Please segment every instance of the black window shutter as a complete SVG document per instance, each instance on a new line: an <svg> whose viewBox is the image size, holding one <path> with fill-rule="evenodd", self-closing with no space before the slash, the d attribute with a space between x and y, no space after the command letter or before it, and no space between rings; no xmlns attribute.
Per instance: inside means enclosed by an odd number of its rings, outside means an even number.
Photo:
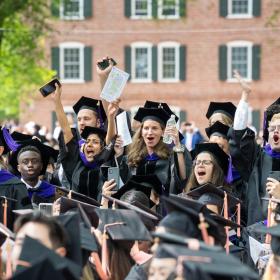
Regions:
<svg viewBox="0 0 280 280"><path fill-rule="evenodd" d="M158 0L152 0L152 16L155 20L158 16Z"/></svg>
<svg viewBox="0 0 280 280"><path fill-rule="evenodd" d="M93 4L93 0L84 0L84 16L85 18L89 18L92 17L92 10Z"/></svg>
<svg viewBox="0 0 280 280"><path fill-rule="evenodd" d="M226 17L228 14L228 0L220 0L219 2L219 6L220 16L222 17Z"/></svg>
<svg viewBox="0 0 280 280"><path fill-rule="evenodd" d="M220 46L219 47L219 79L223 81L227 80L227 47L226 45L222 45Z"/></svg>
<svg viewBox="0 0 280 280"><path fill-rule="evenodd" d="M130 74L129 79L131 78L131 47L129 46L125 46L124 53L125 51L125 71Z"/></svg>
<svg viewBox="0 0 280 280"><path fill-rule="evenodd" d="M261 16L261 0L253 0L253 16L257 17Z"/></svg>
<svg viewBox="0 0 280 280"><path fill-rule="evenodd" d="M252 113L252 125L256 128L257 132L258 133L260 129L260 110L253 110Z"/></svg>
<svg viewBox="0 0 280 280"><path fill-rule="evenodd" d="M92 79L92 47L85 47L84 50L84 80L87 81L91 81Z"/></svg>
<svg viewBox="0 0 280 280"><path fill-rule="evenodd" d="M60 56L60 51L58 47L52 47L51 50L51 68L57 72L57 77L61 76L60 75L59 71L60 65L59 66L60 61L59 54Z"/></svg>
<svg viewBox="0 0 280 280"><path fill-rule="evenodd" d="M187 116L187 112L185 110L181 110L180 112L179 119L180 123L184 122L185 120L186 122Z"/></svg>
<svg viewBox="0 0 280 280"><path fill-rule="evenodd" d="M130 18L131 16L131 0L124 0L124 12L126 17Z"/></svg>
<svg viewBox="0 0 280 280"><path fill-rule="evenodd" d="M51 12L52 16L57 17L59 17L59 12L60 14L59 9L60 1L56 0L52 0L51 3Z"/></svg>
<svg viewBox="0 0 280 280"><path fill-rule="evenodd" d="M261 54L261 46L259 45L254 45L252 49L252 79L255 80L260 80L260 72Z"/></svg>
<svg viewBox="0 0 280 280"><path fill-rule="evenodd" d="M157 46L153 46L152 49L152 79L153 81L157 81L158 62L157 51Z"/></svg>
<svg viewBox="0 0 280 280"><path fill-rule="evenodd" d="M179 13L180 17L186 17L186 6L187 0L180 0L179 7L180 11L179 9Z"/></svg>
<svg viewBox="0 0 280 280"><path fill-rule="evenodd" d="M52 110L51 115L52 129L52 131L53 133L56 126L56 124L57 118L56 113L57 112L53 111Z"/></svg>
<svg viewBox="0 0 280 280"><path fill-rule="evenodd" d="M181 81L185 81L186 79L186 65L187 51L187 47L185 45L181 45L179 49L179 78ZM176 63L178 63L177 61Z"/></svg>

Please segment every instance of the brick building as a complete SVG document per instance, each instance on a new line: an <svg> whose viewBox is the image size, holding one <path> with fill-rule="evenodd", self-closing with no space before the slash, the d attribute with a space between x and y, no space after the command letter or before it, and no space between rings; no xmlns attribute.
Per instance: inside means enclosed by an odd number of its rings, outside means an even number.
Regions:
<svg viewBox="0 0 280 280"><path fill-rule="evenodd" d="M179 113L182 119L194 120L201 129L207 125L205 113L210 101L231 101L237 104L240 97L240 88L232 78L232 70L236 68L251 83L253 91L250 98L250 103L253 109L253 124L259 128L263 109L279 96L280 51L280 26L269 27L266 24L273 11L276 0L125 0L70 0L67 4L53 8L53 13L58 18L52 22L56 30L48 39L46 44L50 65L56 69L63 84L63 103L67 112L81 95L97 98L100 94L99 83L95 68L96 59L110 54L118 63L118 67L130 73L131 77L124 91L122 99L122 108L133 111L147 99L167 102ZM50 100L39 97L30 106L23 111L21 118L22 122L32 119L41 124L52 126L53 120L52 105Z"/></svg>

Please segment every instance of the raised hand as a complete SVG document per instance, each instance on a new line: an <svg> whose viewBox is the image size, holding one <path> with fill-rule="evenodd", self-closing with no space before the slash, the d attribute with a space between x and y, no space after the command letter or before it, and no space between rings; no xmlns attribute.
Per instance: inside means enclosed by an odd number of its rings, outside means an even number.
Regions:
<svg viewBox="0 0 280 280"><path fill-rule="evenodd" d="M165 132L166 133L171 136L173 141L175 145L175 146L179 146L180 145L179 132L177 128L175 127L166 127Z"/></svg>
<svg viewBox="0 0 280 280"><path fill-rule="evenodd" d="M267 192L272 196L277 199L280 199L280 182L277 180L273 178L268 177L270 178L267 178L266 189Z"/></svg>
<svg viewBox="0 0 280 280"><path fill-rule="evenodd" d="M118 135L116 139L114 147L115 155L117 157L121 156L122 154L123 156L124 150L123 145L123 141L121 137L121 136Z"/></svg>
<svg viewBox="0 0 280 280"><path fill-rule="evenodd" d="M232 71L234 72L234 78L236 78L240 84L243 91L245 91L248 95L251 91L251 87L246 83L244 79L237 70Z"/></svg>
<svg viewBox="0 0 280 280"><path fill-rule="evenodd" d="M119 98L114 101L110 103L109 103L108 108L107 115L108 113L108 118L110 118L114 119L116 116L119 110L119 104L121 100Z"/></svg>
<svg viewBox="0 0 280 280"><path fill-rule="evenodd" d="M101 78L107 79L107 78L109 74L112 69L113 65L113 63L109 57L107 55L106 57L102 57L104 58L98 60L96 64L96 69L97 73L101 79L103 79ZM109 66L106 68L102 70L98 65L98 63L103 62L101 61L106 60L108 59L109 61Z"/></svg>
<svg viewBox="0 0 280 280"><path fill-rule="evenodd" d="M102 187L102 194L107 195L105 196L110 196L117 191L111 191L115 188L113 187L116 187L116 183L114 179L112 179L108 181L105 181Z"/></svg>

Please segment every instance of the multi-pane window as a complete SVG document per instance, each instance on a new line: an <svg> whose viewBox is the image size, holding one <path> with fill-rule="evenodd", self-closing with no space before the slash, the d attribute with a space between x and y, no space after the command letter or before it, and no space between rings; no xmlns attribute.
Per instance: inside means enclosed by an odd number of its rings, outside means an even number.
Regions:
<svg viewBox="0 0 280 280"><path fill-rule="evenodd" d="M146 81L151 80L151 45L149 44L145 44L141 45L140 43L132 45L132 79L135 80L142 81Z"/></svg>
<svg viewBox="0 0 280 280"><path fill-rule="evenodd" d="M83 17L83 7L84 3L83 0L62 0L61 3L60 10L61 18L66 19L82 19Z"/></svg>
<svg viewBox="0 0 280 280"><path fill-rule="evenodd" d="M228 44L228 80L233 79L233 71L236 70L246 79L251 80L252 78L252 44L248 42L249 43L243 43L233 42Z"/></svg>
<svg viewBox="0 0 280 280"><path fill-rule="evenodd" d="M63 80L72 81L82 81L84 78L84 47L82 44L78 43L65 43L60 45L60 69L61 77Z"/></svg>
<svg viewBox="0 0 280 280"><path fill-rule="evenodd" d="M158 12L159 18L179 18L179 0L159 0L158 3Z"/></svg>
<svg viewBox="0 0 280 280"><path fill-rule="evenodd" d="M166 81L178 81L179 79L179 44L175 43L162 43L158 45L158 62L159 66L158 69L159 73L158 74L159 80Z"/></svg>
<svg viewBox="0 0 280 280"><path fill-rule="evenodd" d="M253 4L252 0L227 0L229 1L228 6L229 11L228 12L228 16L231 17L250 17L252 16Z"/></svg>
<svg viewBox="0 0 280 280"><path fill-rule="evenodd" d="M151 17L151 1L153 0L132 0L132 17L137 18L147 18Z"/></svg>

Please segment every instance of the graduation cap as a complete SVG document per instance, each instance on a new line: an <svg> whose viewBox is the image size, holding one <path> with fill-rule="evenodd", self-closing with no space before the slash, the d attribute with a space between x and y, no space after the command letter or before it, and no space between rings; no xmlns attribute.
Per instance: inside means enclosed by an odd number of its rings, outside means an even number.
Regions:
<svg viewBox="0 0 280 280"><path fill-rule="evenodd" d="M169 244L160 244L155 254L155 258L159 259L162 258L173 258L177 259L177 269L178 277L186 277L188 278L192 276L195 277L190 279L206 279L204 278L197 278L199 274L197 273L202 271L206 275L214 277L213 279L225 279L235 277L242 277L252 279L259 279L259 275L247 266L243 264L236 258L234 256L228 255L221 251L197 250L191 250L185 247L179 245Z"/></svg>
<svg viewBox="0 0 280 280"><path fill-rule="evenodd" d="M148 108L140 107L134 117L135 120L141 122L141 123L147 120L153 120L159 123L164 126L166 126L166 124L167 120L168 122L169 116L164 109L160 108Z"/></svg>
<svg viewBox="0 0 280 280"><path fill-rule="evenodd" d="M161 195L162 193L162 184L161 182L156 175L134 175L111 197L119 199L127 192L131 190L139 191L144 193L148 198L150 198L151 192L153 189L157 194Z"/></svg>
<svg viewBox="0 0 280 280"><path fill-rule="evenodd" d="M92 205L98 207L102 205L97 201L96 200L85 195L71 190L67 189L63 187L55 186L57 195L62 196L66 196L70 199L77 200L77 201Z"/></svg>
<svg viewBox="0 0 280 280"><path fill-rule="evenodd" d="M235 114L236 110L236 106L231 102L210 102L206 115L207 119L210 119L211 116L216 113L221 113L226 115L232 119L233 121Z"/></svg>
<svg viewBox="0 0 280 280"><path fill-rule="evenodd" d="M105 121L106 119L106 114L101 101L91 98L83 96L73 105L73 109L76 114L77 115L80 110L84 109L88 109L93 111L97 113L100 119L101 123Z"/></svg>
<svg viewBox="0 0 280 280"><path fill-rule="evenodd" d="M11 165L13 169L16 174L20 174L19 173L17 169L18 161L17 159L18 155L22 148L29 146L32 146L37 148L40 152L43 165L42 171L41 171L40 175L44 175L46 171L50 158L54 158L56 160L58 153L58 151L47 145L42 144L38 139L28 139L30 140L20 141L22 142L17 142L19 146L16 151L13 151L10 156L9 160L9 164Z"/></svg>
<svg viewBox="0 0 280 280"><path fill-rule="evenodd" d="M9 151L10 150L6 142L4 137L3 132L4 127L0 126L0 146L4 147L4 150L2 154L7 154ZM9 132L9 131L5 128L7 131L8 134Z"/></svg>
<svg viewBox="0 0 280 280"><path fill-rule="evenodd" d="M98 217L95 210L97 209L97 207L89 204L72 199L67 198L65 197L61 197L59 201L60 203L60 213L62 214L67 212L68 211L82 208L86 214L88 220L93 227L97 227L99 218ZM84 222L88 223L83 216L82 217Z"/></svg>
<svg viewBox="0 0 280 280"><path fill-rule="evenodd" d="M195 149L191 152L193 159L194 160L197 156L199 154L203 152L207 152L213 155L217 161L219 165L222 169L225 175L227 175L229 167L229 156L221 149L217 143L201 143L195 145Z"/></svg>
<svg viewBox="0 0 280 280"><path fill-rule="evenodd" d="M31 135L22 133L15 131L11 133L11 137L16 141L24 141L32 139L34 137Z"/></svg>
<svg viewBox="0 0 280 280"><path fill-rule="evenodd" d="M170 117L172 116L170 115L175 115L175 119L177 123L179 119L179 118L170 108L167 103L158 102L154 101L151 101L147 100L144 105L144 108L160 108L164 109L169 116Z"/></svg>
<svg viewBox="0 0 280 280"><path fill-rule="evenodd" d="M60 280L66 280L66 279L60 271L55 269L51 262L47 257L46 259L42 260L23 270L16 273L12 276L11 280L24 280L28 279L37 280L47 280L51 279Z"/></svg>
<svg viewBox="0 0 280 280"><path fill-rule="evenodd" d="M81 134L81 136L83 139L87 139L89 135L93 134L97 134L100 138L101 139L104 141L106 137L107 131L103 129L99 128L86 126Z"/></svg>
<svg viewBox="0 0 280 280"><path fill-rule="evenodd" d="M155 215L156 213L149 209L144 206L144 210L141 203L137 202L138 206L135 205L133 201L131 204L124 201L119 200L115 198L113 198L109 196L103 195L104 198L112 202L113 204L113 208L115 208L117 206L118 209L126 209L135 211L140 217L145 226L149 229L153 229L158 222L159 220L159 218ZM140 205L142 206L139 207L139 204Z"/></svg>
<svg viewBox="0 0 280 280"><path fill-rule="evenodd" d="M8 224L8 207L9 207L8 203L11 202L17 202L17 200L15 199L4 196L0 196L0 203L2 203L3 211L3 223L6 227Z"/></svg>
<svg viewBox="0 0 280 280"><path fill-rule="evenodd" d="M36 263L47 259L51 262L55 270L62 272L64 277L67 279L80 279L82 271L81 267L72 261L64 257L61 257L52 250L46 247L38 241L27 236L26 236L23 243L21 253L17 264L16 273L21 271L27 267L31 266Z"/></svg>
<svg viewBox="0 0 280 280"><path fill-rule="evenodd" d="M269 106L267 108L264 113L263 133L263 138L267 143L269 134L268 129L269 123L271 120L274 114L276 114L280 113L280 97Z"/></svg>
<svg viewBox="0 0 280 280"><path fill-rule="evenodd" d="M228 139L227 135L229 128L229 126L225 125L222 123L218 121L211 126L206 128L205 127L205 131L209 139L212 135L214 135L221 136L227 139Z"/></svg>

